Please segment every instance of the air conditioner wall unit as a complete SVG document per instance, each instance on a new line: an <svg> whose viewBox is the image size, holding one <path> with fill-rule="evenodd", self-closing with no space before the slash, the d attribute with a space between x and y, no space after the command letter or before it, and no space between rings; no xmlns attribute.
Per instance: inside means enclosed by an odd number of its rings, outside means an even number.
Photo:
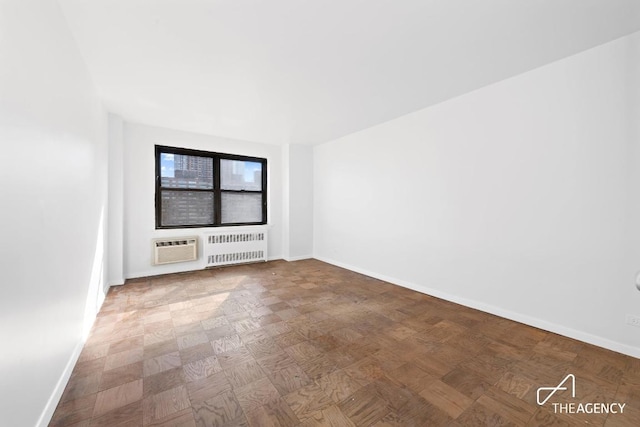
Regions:
<svg viewBox="0 0 640 427"><path fill-rule="evenodd" d="M160 238L152 240L152 265L159 265L182 262L193 261L198 259L198 236L189 236L186 237Z"/></svg>

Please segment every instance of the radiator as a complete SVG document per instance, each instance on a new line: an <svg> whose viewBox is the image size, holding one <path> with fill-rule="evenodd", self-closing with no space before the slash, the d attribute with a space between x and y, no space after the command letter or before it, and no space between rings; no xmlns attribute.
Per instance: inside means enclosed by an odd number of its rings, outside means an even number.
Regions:
<svg viewBox="0 0 640 427"><path fill-rule="evenodd" d="M152 239L152 245L153 265L159 265L179 262L192 261L197 260L198 254L198 237L194 236L187 237Z"/></svg>
<svg viewBox="0 0 640 427"><path fill-rule="evenodd" d="M204 250L206 267L211 267L261 261L267 261L267 234L266 229L262 228L256 230L246 231L229 231L206 234L204 237Z"/></svg>

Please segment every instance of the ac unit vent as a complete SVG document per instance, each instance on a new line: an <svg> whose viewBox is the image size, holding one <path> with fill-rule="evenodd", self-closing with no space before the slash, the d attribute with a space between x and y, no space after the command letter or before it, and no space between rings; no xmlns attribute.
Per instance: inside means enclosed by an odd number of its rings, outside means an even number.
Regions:
<svg viewBox="0 0 640 427"><path fill-rule="evenodd" d="M181 262L192 261L197 260L198 252L198 239L195 235L188 237L182 237L167 239L153 239L152 247L153 251L153 265L158 265Z"/></svg>

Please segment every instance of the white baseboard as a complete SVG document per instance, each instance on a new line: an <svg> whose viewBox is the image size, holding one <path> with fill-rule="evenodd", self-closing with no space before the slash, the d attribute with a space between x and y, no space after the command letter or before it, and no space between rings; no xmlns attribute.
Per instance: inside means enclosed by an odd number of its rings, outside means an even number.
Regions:
<svg viewBox="0 0 640 427"><path fill-rule="evenodd" d="M47 427L49 424L60 400L71 375L84 346L84 341L80 340L74 349L49 399L36 424L37 427Z"/></svg>
<svg viewBox="0 0 640 427"><path fill-rule="evenodd" d="M125 281L125 279L123 278L116 278L118 279L113 279L109 281L108 285L111 286L119 286L124 285Z"/></svg>
<svg viewBox="0 0 640 427"><path fill-rule="evenodd" d="M421 285L380 274L344 263L323 257L314 256L318 260L400 286L425 294L498 316L577 340L637 358L640 358L640 348L621 343L602 337L537 318L525 315L499 307L444 292Z"/></svg>
<svg viewBox="0 0 640 427"><path fill-rule="evenodd" d="M60 400L82 351L87 338L86 334L83 334L81 338L75 347L61 375L36 424L37 427L44 427L48 426ZM96 313L91 317L91 321L84 325L84 330L90 330L106 298L108 287L105 289L103 288L97 301Z"/></svg>
<svg viewBox="0 0 640 427"><path fill-rule="evenodd" d="M312 259L314 255L310 254L309 255L305 255L292 257L288 257L282 258L286 261L290 262L308 259Z"/></svg>
<svg viewBox="0 0 640 427"><path fill-rule="evenodd" d="M207 268L203 263L202 265L186 267L177 267L166 269L167 266L154 266L157 268L152 268L148 270L144 270L140 271L132 272L125 274L125 279L123 279L123 285L125 280L138 278L151 277L162 275L170 274L183 273L203 270ZM273 256L268 256L266 261L271 261L283 259L282 255L277 255ZM164 267L166 268L159 269L156 267ZM228 265L232 266L233 264Z"/></svg>

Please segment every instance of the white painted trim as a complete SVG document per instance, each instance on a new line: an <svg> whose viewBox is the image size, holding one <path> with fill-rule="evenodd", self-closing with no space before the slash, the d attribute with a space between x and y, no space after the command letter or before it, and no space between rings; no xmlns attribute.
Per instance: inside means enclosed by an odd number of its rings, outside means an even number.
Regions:
<svg viewBox="0 0 640 427"><path fill-rule="evenodd" d="M37 427L47 427L51 420L57 406L60 400L71 375L84 346L84 341L80 340L74 349L55 387L36 424Z"/></svg>
<svg viewBox="0 0 640 427"><path fill-rule="evenodd" d="M142 278L147 277L157 276L165 274L182 273L183 271L174 272L170 273L161 273L150 271L145 271L143 272L136 272L127 274L125 280L132 279Z"/></svg>
<svg viewBox="0 0 640 427"><path fill-rule="evenodd" d="M83 335L75 347L61 375L36 424L36 427L44 427L48 426L59 403L64 391L82 351L88 337ZM92 324L89 330L91 329L100 310L106 298L108 287L106 289L102 289L97 302L97 310L91 322Z"/></svg>
<svg viewBox="0 0 640 427"><path fill-rule="evenodd" d="M313 255L309 254L307 255L298 256L292 257L284 257L283 259L286 261L291 262L296 261L309 259L313 259Z"/></svg>
<svg viewBox="0 0 640 427"><path fill-rule="evenodd" d="M140 278L160 276L164 275L173 274L185 273L190 272L201 271L207 269L203 266L199 266L196 268L190 268L182 269L171 271L165 271L154 269L146 270L127 274L125 280L130 279L135 279Z"/></svg>
<svg viewBox="0 0 640 427"><path fill-rule="evenodd" d="M206 270L207 268L203 266L199 266L198 268L190 268L182 270L168 271L160 271L152 269L148 270L130 273L126 275L126 279L132 279L157 276L170 274L174 274ZM271 257L267 256L267 261L280 260L284 258L280 255ZM227 267L235 265L247 265L255 262L245 264L233 264L222 266L220 267ZM258 262L263 262L261 261L255 261Z"/></svg>
<svg viewBox="0 0 640 427"><path fill-rule="evenodd" d="M97 302L97 308L96 315L93 320L91 325L92 327L94 322L95 324L95 318L100 311L108 293L110 287L108 284L107 286L102 288L102 292L99 294L99 298Z"/></svg>
<svg viewBox="0 0 640 427"><path fill-rule="evenodd" d="M119 286L124 285L125 281L125 279L123 278L119 278L109 281L108 286Z"/></svg>
<svg viewBox="0 0 640 427"><path fill-rule="evenodd" d="M315 256L315 259L387 282L394 284L428 295L432 296L498 316L577 340L637 358L640 358L640 348L621 343L599 336L570 328L533 317L481 302L465 298L406 281L398 279L323 257Z"/></svg>

